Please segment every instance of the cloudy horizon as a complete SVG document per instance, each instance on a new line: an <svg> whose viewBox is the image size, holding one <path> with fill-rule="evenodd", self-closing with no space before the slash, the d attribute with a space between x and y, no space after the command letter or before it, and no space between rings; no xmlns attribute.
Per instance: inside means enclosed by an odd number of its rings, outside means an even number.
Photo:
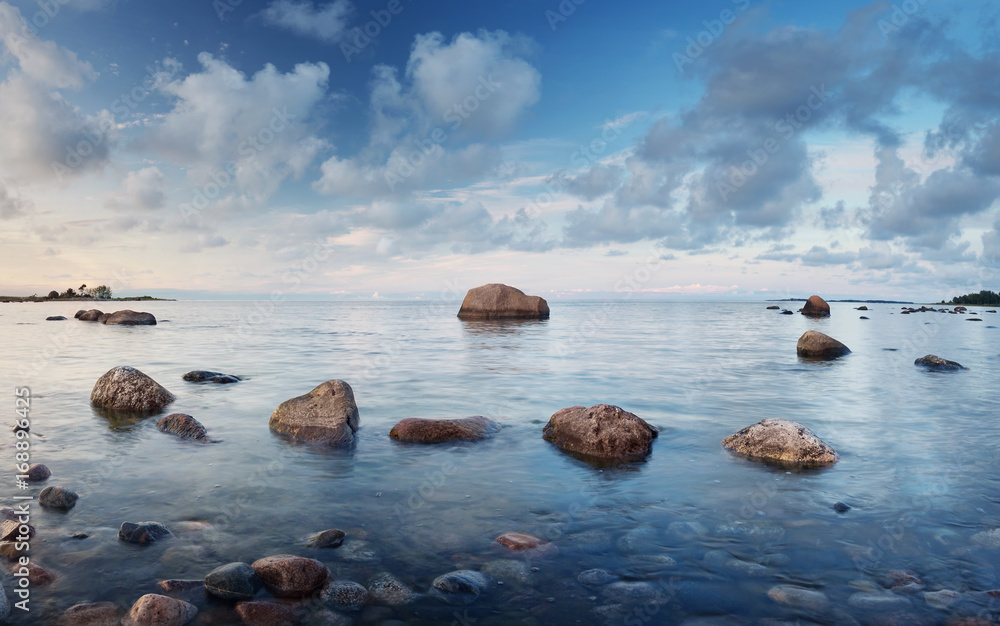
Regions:
<svg viewBox="0 0 1000 626"><path fill-rule="evenodd" d="M425 299L495 281L552 298L766 299L809 296L935 301L1000 284L1000 8L985 1L849 2L820 7L742 0L720 0L693 7L669 3L626 6L592 2L484 3L336 0L223 0L146 5L133 0L0 0L0 138L0 294L25 295L87 284L115 284L117 294L182 298Z"/></svg>

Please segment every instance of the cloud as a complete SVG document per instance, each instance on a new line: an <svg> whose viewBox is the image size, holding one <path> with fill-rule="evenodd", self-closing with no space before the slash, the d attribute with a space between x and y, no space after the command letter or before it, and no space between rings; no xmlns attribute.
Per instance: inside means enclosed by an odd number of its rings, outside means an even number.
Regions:
<svg viewBox="0 0 1000 626"><path fill-rule="evenodd" d="M353 5L347 0L335 0L324 5L314 5L311 1L275 0L261 13L265 23L288 30L296 34L334 43L342 40L347 32L347 20L353 12Z"/></svg>
<svg viewBox="0 0 1000 626"><path fill-rule="evenodd" d="M27 214L33 207L33 205L30 200L17 196L11 196L6 186L0 183L0 220L5 220L23 216Z"/></svg>
<svg viewBox="0 0 1000 626"><path fill-rule="evenodd" d="M566 191L572 195L588 200L592 200L612 192L619 187L626 170L623 167L616 165L597 164L581 174L567 179L566 184Z"/></svg>
<svg viewBox="0 0 1000 626"><path fill-rule="evenodd" d="M148 167L135 171L129 172L122 184L123 188L122 193L114 194L106 201L109 207L119 209L130 209L153 210L161 208L166 205L166 179L162 172L156 167Z"/></svg>

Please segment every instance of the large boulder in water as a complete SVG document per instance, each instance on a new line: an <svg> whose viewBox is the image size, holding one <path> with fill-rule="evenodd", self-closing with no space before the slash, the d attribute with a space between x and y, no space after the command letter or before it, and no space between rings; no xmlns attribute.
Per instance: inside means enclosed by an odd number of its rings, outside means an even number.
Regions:
<svg viewBox="0 0 1000 626"><path fill-rule="evenodd" d="M460 319L481 320L508 319L545 319L549 317L550 311L546 301L538 296L529 296L517 289L507 285L494 283L470 289L465 297L458 315Z"/></svg>
<svg viewBox="0 0 1000 626"><path fill-rule="evenodd" d="M397 423L390 431L390 437L399 441L418 443L440 443L454 441L476 441L488 438L501 430L500 424L494 420L481 416L474 416L460 419L440 419L406 418Z"/></svg>
<svg viewBox="0 0 1000 626"><path fill-rule="evenodd" d="M926 355L926 356L916 359L914 363L915 365L924 367L928 369L939 371L945 371L966 370L967 368L956 362L944 359L935 355Z"/></svg>
<svg viewBox="0 0 1000 626"><path fill-rule="evenodd" d="M652 441L658 436L658 429L637 416L616 406L601 404L589 408L578 406L563 409L553 414L543 430L543 438L568 451L586 456L600 459L627 460L644 457L651 451Z"/></svg>
<svg viewBox="0 0 1000 626"><path fill-rule="evenodd" d="M801 311L803 315L814 317L826 317L830 316L830 308L829 304L817 295L812 295L807 300Z"/></svg>
<svg viewBox="0 0 1000 626"><path fill-rule="evenodd" d="M273 413L269 422L269 427L276 432L294 439L324 443L336 446L351 445L354 441L354 435L359 426L359 415L352 389L348 383L342 380L334 379L321 384L307 394L285 401Z"/></svg>
<svg viewBox="0 0 1000 626"><path fill-rule="evenodd" d="M836 462L839 457L837 452L804 426L796 422L784 419L769 418L747 427L723 440L723 446L732 451L751 459L783 465L814 467L830 465Z"/></svg>
<svg viewBox="0 0 1000 626"><path fill-rule="evenodd" d="M276 555L257 560L252 565L253 570L262 581L272 595L281 598L300 598L305 597L322 586L329 576L329 571L323 563L313 559L289 555Z"/></svg>
<svg viewBox="0 0 1000 626"><path fill-rule="evenodd" d="M797 355L804 358L821 359L833 359L850 353L851 351L847 346L823 333L813 330L809 330L804 333L797 342Z"/></svg>
<svg viewBox="0 0 1000 626"><path fill-rule="evenodd" d="M101 323L108 325L157 325L155 317L151 314L146 312L137 312L129 310L123 310L109 314L103 318L98 318Z"/></svg>
<svg viewBox="0 0 1000 626"><path fill-rule="evenodd" d="M158 594L146 594L138 599L122 622L122 626L182 626L193 620L198 613L198 609L190 603Z"/></svg>
<svg viewBox="0 0 1000 626"><path fill-rule="evenodd" d="M129 366L119 366L108 371L95 383L90 399L92 404L105 409L146 414L158 412L176 397L147 375L136 369Z"/></svg>
<svg viewBox="0 0 1000 626"><path fill-rule="evenodd" d="M77 319L81 321L95 322L99 321L99 319L104 313L97 309L90 309L90 310L79 312L76 316Z"/></svg>

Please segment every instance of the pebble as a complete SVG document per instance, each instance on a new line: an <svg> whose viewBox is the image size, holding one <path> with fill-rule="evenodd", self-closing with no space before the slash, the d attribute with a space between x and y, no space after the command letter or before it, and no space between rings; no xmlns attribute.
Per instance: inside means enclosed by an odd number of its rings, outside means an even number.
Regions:
<svg viewBox="0 0 1000 626"><path fill-rule="evenodd" d="M369 594L367 589L358 583L346 580L328 581L321 592L321 599L331 608L349 611L357 611L363 608L369 601Z"/></svg>
<svg viewBox="0 0 1000 626"><path fill-rule="evenodd" d="M852 508L844 502L836 502L832 507L835 512L843 514L850 510Z"/></svg>
<svg viewBox="0 0 1000 626"><path fill-rule="evenodd" d="M616 581L619 577L606 570L596 568L583 571L577 576L577 580L582 584L590 586L595 586L604 585Z"/></svg>
<svg viewBox="0 0 1000 626"><path fill-rule="evenodd" d="M234 562L216 568L204 577L204 585L207 592L221 598L235 600L251 600L264 584L249 564L242 562Z"/></svg>
<svg viewBox="0 0 1000 626"><path fill-rule="evenodd" d="M498 543L510 549L518 551L532 549L541 546L544 542L540 539L536 537L522 533L516 532L507 532L499 536L494 540Z"/></svg>
<svg viewBox="0 0 1000 626"><path fill-rule="evenodd" d="M369 580L368 592L373 602L390 606L399 606L407 604L413 600L415 596L413 590L388 572L383 572L376 575Z"/></svg>
<svg viewBox="0 0 1000 626"><path fill-rule="evenodd" d="M44 464L38 463L30 465L26 475L28 481L37 482L47 480L51 475L51 471Z"/></svg>
<svg viewBox="0 0 1000 626"><path fill-rule="evenodd" d="M120 626L122 622L118 606L110 602L100 602L96 603L82 603L69 607L62 615L60 623L66 626Z"/></svg>
<svg viewBox="0 0 1000 626"><path fill-rule="evenodd" d="M468 604L477 599L489 586L490 580L486 574L470 570L457 570L440 576L433 581L432 586L440 598L451 604Z"/></svg>
<svg viewBox="0 0 1000 626"><path fill-rule="evenodd" d="M56 509L69 509L74 506L79 497L77 493L59 486L49 486L42 490L38 496L38 502L43 505Z"/></svg>
<svg viewBox="0 0 1000 626"><path fill-rule="evenodd" d="M946 610L960 598L962 594L952 590L940 590L932 592L925 592L923 595L927 604L937 609Z"/></svg>
<svg viewBox="0 0 1000 626"><path fill-rule="evenodd" d="M768 597L780 604L792 607L813 610L819 610L825 607L829 604L829 600L825 594L819 591L791 585L778 585L771 588L767 593Z"/></svg>
<svg viewBox="0 0 1000 626"><path fill-rule="evenodd" d="M160 523L148 521L144 522L134 523L126 521L122 523L117 537L124 542L140 545L147 545L155 542L163 538L171 535L170 531Z"/></svg>

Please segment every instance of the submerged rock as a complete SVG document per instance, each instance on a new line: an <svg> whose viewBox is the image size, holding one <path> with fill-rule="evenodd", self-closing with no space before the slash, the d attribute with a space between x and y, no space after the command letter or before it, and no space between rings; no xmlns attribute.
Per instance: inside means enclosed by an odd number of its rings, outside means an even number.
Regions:
<svg viewBox="0 0 1000 626"><path fill-rule="evenodd" d="M809 330L804 333L797 342L797 355L804 358L829 359L837 358L852 352L847 346L829 336L817 331Z"/></svg>
<svg viewBox="0 0 1000 626"><path fill-rule="evenodd" d="M969 369L956 362L947 360L937 356L929 354L914 361L915 365L924 367L928 369L939 371L949 371L964 370Z"/></svg>
<svg viewBox="0 0 1000 626"><path fill-rule="evenodd" d="M87 312L87 310L79 310L75 313L74 318L78 320L81 316Z"/></svg>
<svg viewBox="0 0 1000 626"><path fill-rule="evenodd" d="M862 610L874 612L896 610L908 608L911 604L910 598L890 593L864 592L860 592L851 595L848 599L848 604L853 607Z"/></svg>
<svg viewBox="0 0 1000 626"><path fill-rule="evenodd" d="M274 596L284 598L297 598L304 597L321 587L328 577L329 572L325 565L313 559L289 555L277 555L258 560L252 564L252 568L268 589Z"/></svg>
<svg viewBox="0 0 1000 626"><path fill-rule="evenodd" d="M474 601L489 588L490 578L485 574L471 570L457 570L438 577L432 582L432 588L440 598L451 604L467 604Z"/></svg>
<svg viewBox="0 0 1000 626"><path fill-rule="evenodd" d="M169 579L158 582L160 588L169 593L179 593L199 589L203 589L205 586L204 580Z"/></svg>
<svg viewBox="0 0 1000 626"><path fill-rule="evenodd" d="M40 463L31 464L26 474L28 481L37 482L47 480L51 475L51 471L44 465Z"/></svg>
<svg viewBox="0 0 1000 626"><path fill-rule="evenodd" d="M747 427L725 439L722 443L724 447L753 460L800 466L815 467L830 465L836 462L839 456L835 450L821 440L806 427L794 421L774 418L767 418L756 424Z"/></svg>
<svg viewBox="0 0 1000 626"><path fill-rule="evenodd" d="M96 603L82 603L71 606L62 614L59 622L61 626L121 626L122 622L120 608L112 602L98 602Z"/></svg>
<svg viewBox="0 0 1000 626"><path fill-rule="evenodd" d="M105 314L101 311L96 309L92 309L90 310L84 311L77 314L76 317L79 321L95 322L99 321L99 318Z"/></svg>
<svg viewBox="0 0 1000 626"><path fill-rule="evenodd" d="M791 585L784 584L772 587L767 594L771 599L780 604L796 608L801 608L816 611L821 610L829 605L829 599L825 594L819 591Z"/></svg>
<svg viewBox="0 0 1000 626"><path fill-rule="evenodd" d="M812 317L826 317L830 316L830 307L827 302L817 295L813 295L808 298L801 311L801 314Z"/></svg>
<svg viewBox="0 0 1000 626"><path fill-rule="evenodd" d="M102 324L111 325L156 325L156 317L147 312L138 312L130 310L122 310L101 317L99 320Z"/></svg>
<svg viewBox="0 0 1000 626"><path fill-rule="evenodd" d="M242 379L234 375L225 374L216 372L196 370L187 373L182 376L183 380L191 382L208 382L220 384L230 384L240 382Z"/></svg>
<svg viewBox="0 0 1000 626"><path fill-rule="evenodd" d="M776 305L772 305L767 307L767 310L780 310L781 307Z"/></svg>
<svg viewBox="0 0 1000 626"><path fill-rule="evenodd" d="M274 602L266 601L243 601L237 603L235 609L244 625L251 626L293 626L298 623L298 619L291 607Z"/></svg>
<svg viewBox="0 0 1000 626"><path fill-rule="evenodd" d="M534 576L528 563L522 560L506 559L498 559L486 563L481 567L481 571L496 579L504 582L518 584L522 585L529 584L534 582Z"/></svg>
<svg viewBox="0 0 1000 626"><path fill-rule="evenodd" d="M317 548L336 548L342 545L346 534L342 531L338 529L329 529L310 536L307 540L307 546Z"/></svg>
<svg viewBox="0 0 1000 626"><path fill-rule="evenodd" d="M583 571L577 577L578 582L585 585L592 586L598 586L607 584L615 581L620 578L616 575L606 570L596 568Z"/></svg>
<svg viewBox="0 0 1000 626"><path fill-rule="evenodd" d="M501 430L501 425L494 420L481 416L475 416L458 419L439 419L407 418L402 420L392 427L389 436L394 439L407 442L429 444L456 441L477 441L491 437Z"/></svg>
<svg viewBox="0 0 1000 626"><path fill-rule="evenodd" d="M147 545L155 542L163 538L171 535L170 531L160 523L150 521L135 523L126 521L122 523L117 537L122 541L139 545Z"/></svg>
<svg viewBox="0 0 1000 626"><path fill-rule="evenodd" d="M498 543L510 549L519 551L536 548L544 544L542 540L527 534L515 532L508 532L499 536L494 540Z"/></svg>
<svg viewBox="0 0 1000 626"><path fill-rule="evenodd" d="M28 523L22 523L16 520L4 520L0 526L0 541L6 542L19 540L24 541L35 536L36 532L34 526Z"/></svg>
<svg viewBox="0 0 1000 626"><path fill-rule="evenodd" d="M139 598L133 606L128 614L122 621L122 626L182 626L192 620L198 614L198 609L190 603L158 594L148 594Z"/></svg>
<svg viewBox="0 0 1000 626"><path fill-rule="evenodd" d="M321 384L307 394L285 401L273 412L268 426L277 433L299 440L319 442L334 446L344 446L352 444L355 438L355 433L359 427L359 415L352 388L345 381L334 379Z"/></svg>
<svg viewBox="0 0 1000 626"><path fill-rule="evenodd" d="M660 587L652 583L643 581L620 581L610 583L602 589L604 595L614 601L629 604L661 604L668 601L668 596Z"/></svg>
<svg viewBox="0 0 1000 626"><path fill-rule="evenodd" d="M29 572L26 577L30 585L34 587L47 585L55 580L55 576L45 568L35 563L31 562L22 567L19 563L12 564L10 568L11 573L17 572L23 567Z"/></svg>
<svg viewBox="0 0 1000 626"><path fill-rule="evenodd" d="M383 572L376 575L369 580L368 593L372 602L389 606L399 606L407 604L415 598L415 594L413 590L390 573Z"/></svg>
<svg viewBox="0 0 1000 626"><path fill-rule="evenodd" d="M48 486L39 493L38 498L39 503L45 506L56 509L69 509L74 506L79 497L76 493L72 491L59 486Z"/></svg>
<svg viewBox="0 0 1000 626"><path fill-rule="evenodd" d="M129 366L119 366L110 370L98 379L92 391L90 398L91 403L99 407L112 410L146 414L158 412L167 405L175 400L175 396L150 377L138 370Z"/></svg>
<svg viewBox="0 0 1000 626"><path fill-rule="evenodd" d="M563 409L552 415L543 432L543 438L568 451L600 459L629 460L642 458L650 453L653 440L658 436L658 429L637 416L616 406L601 404L588 408L577 406Z"/></svg>
<svg viewBox="0 0 1000 626"><path fill-rule="evenodd" d="M321 593L321 597L324 603L331 608L346 611L359 611L369 602L369 594L367 589L358 583L347 580L339 580L337 581L327 581Z"/></svg>
<svg viewBox="0 0 1000 626"><path fill-rule="evenodd" d="M242 562L235 562L218 567L204 577L204 588L211 594L221 598L240 600L250 600L262 588L263 583L249 564Z"/></svg>
<svg viewBox="0 0 1000 626"><path fill-rule="evenodd" d="M459 319L480 320L509 319L545 319L551 316L547 302L539 296L529 296L517 289L508 285L493 283L470 289L464 299L458 315Z"/></svg>
<svg viewBox="0 0 1000 626"><path fill-rule="evenodd" d="M200 441L208 441L207 431L203 425L190 415L177 413L166 416L159 420L156 425L157 429L163 432L170 433L188 439L192 439Z"/></svg>
<svg viewBox="0 0 1000 626"><path fill-rule="evenodd" d="M67 320L67 318L63 316L50 316L46 318L46 321L63 321Z"/></svg>

